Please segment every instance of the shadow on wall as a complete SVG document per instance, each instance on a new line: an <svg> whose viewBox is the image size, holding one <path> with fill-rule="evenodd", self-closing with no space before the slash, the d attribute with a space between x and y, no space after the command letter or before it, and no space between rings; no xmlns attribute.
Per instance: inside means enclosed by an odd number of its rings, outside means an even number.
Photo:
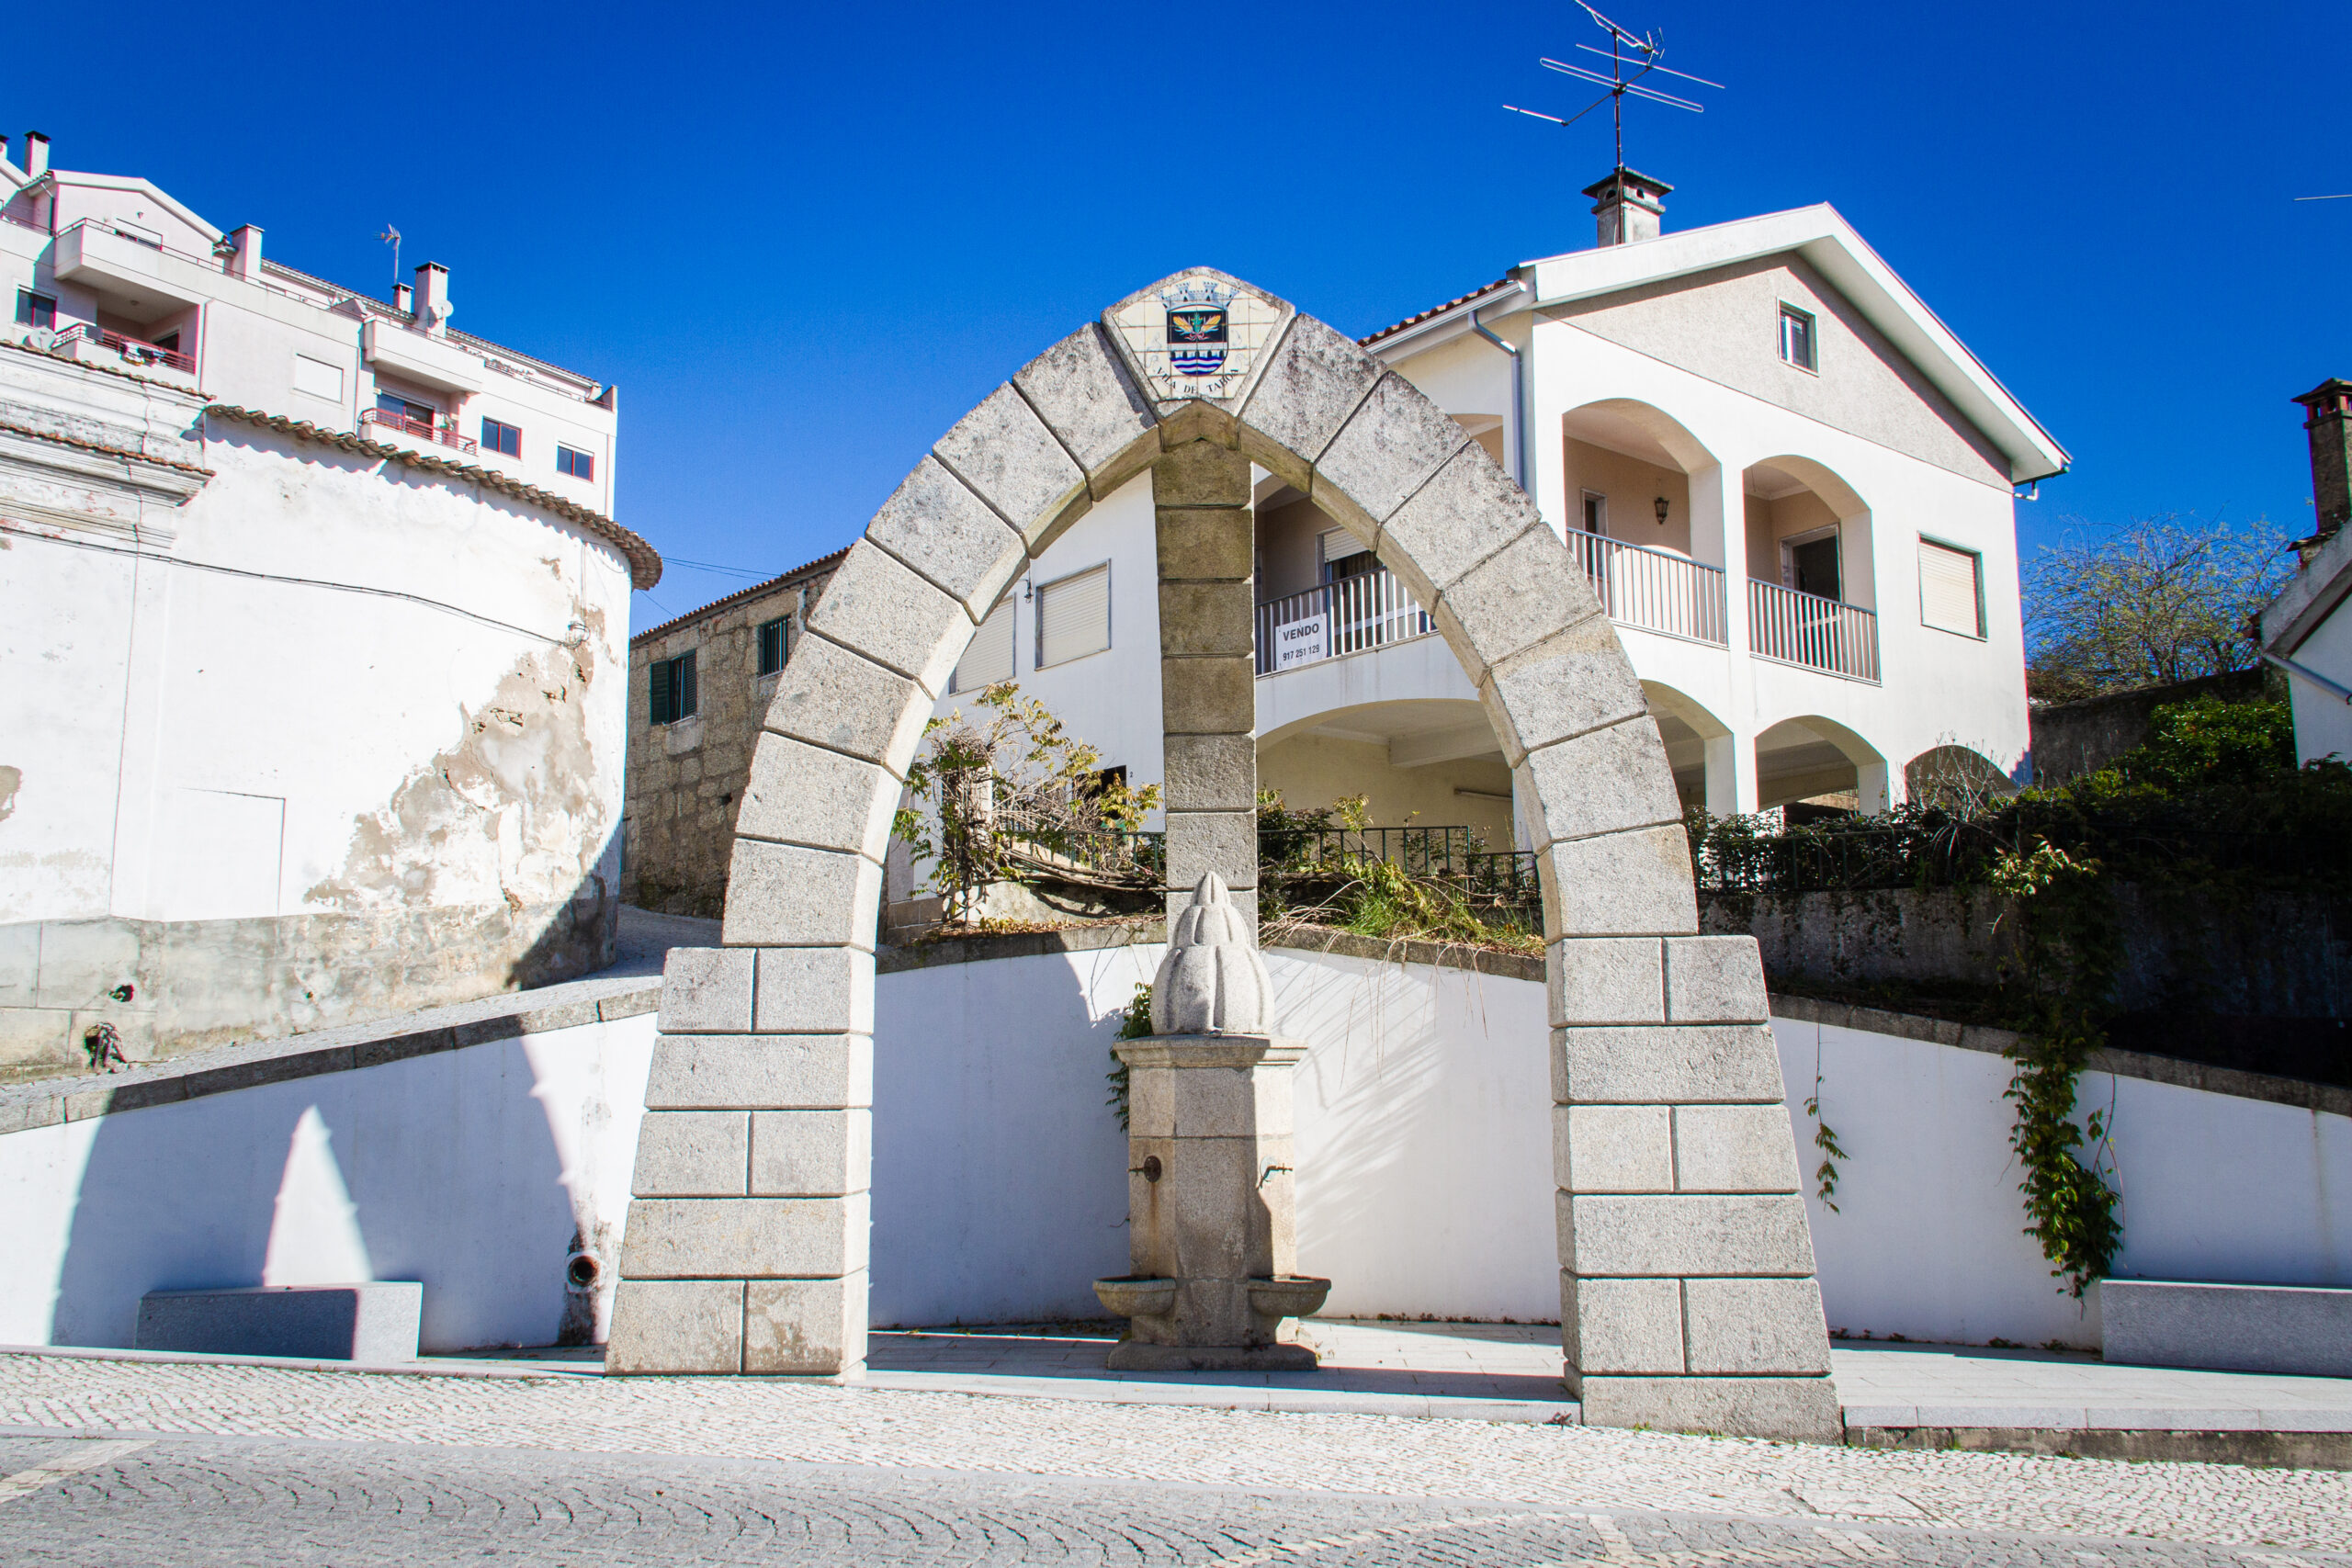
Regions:
<svg viewBox="0 0 2352 1568"><path fill-rule="evenodd" d="M1151 944L978 963L953 963L884 974L876 987L873 1150L871 1314L875 1325L928 1325L1101 1317L1091 1281L1128 1272L1126 1140L1107 1100L1111 1050L1136 983L1149 981L1164 948Z"/></svg>
<svg viewBox="0 0 2352 1568"><path fill-rule="evenodd" d="M570 898L554 908L547 925L508 965L505 989L530 989L585 976L615 964L621 897L619 888L623 830L617 824L609 834L591 870L577 882Z"/></svg>
<svg viewBox="0 0 2352 1568"><path fill-rule="evenodd" d="M87 1139L51 1316L50 1343L122 1348L133 1344L140 1297L154 1290L398 1280L424 1283L423 1346L431 1350L554 1343L580 1309L568 1303L564 1271L580 1224L529 1051L518 1038L372 1067L108 1116L57 1130Z"/></svg>
<svg viewBox="0 0 2352 1568"><path fill-rule="evenodd" d="M1542 985L1455 970L1321 956L1308 961L1275 949L1267 953L1284 1032L1311 1043L1295 1079L1299 1269L1335 1280L1327 1313L1351 1316L1427 1315L1488 1321L1557 1322L1560 1308L1546 1016Z"/></svg>

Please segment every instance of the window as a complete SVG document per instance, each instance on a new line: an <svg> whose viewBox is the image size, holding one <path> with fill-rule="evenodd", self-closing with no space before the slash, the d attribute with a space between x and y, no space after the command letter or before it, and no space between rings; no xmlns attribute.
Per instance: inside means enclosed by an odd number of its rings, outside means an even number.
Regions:
<svg viewBox="0 0 2352 1568"><path fill-rule="evenodd" d="M1780 314L1780 354L1785 362L1808 371L1817 371L1815 319L1811 313L1783 305Z"/></svg>
<svg viewBox="0 0 2352 1568"><path fill-rule="evenodd" d="M377 400L377 410L396 423L401 423L429 431L438 426L438 410L432 405L413 401L398 394L379 391Z"/></svg>
<svg viewBox="0 0 2352 1568"><path fill-rule="evenodd" d="M509 457L519 457L521 440L519 428L485 416L481 422L481 446Z"/></svg>
<svg viewBox="0 0 2352 1568"><path fill-rule="evenodd" d="M294 357L292 386L299 392L340 403L343 396L343 370L339 366L297 353Z"/></svg>
<svg viewBox="0 0 2352 1568"><path fill-rule="evenodd" d="M1982 583L1982 559L1980 554L1939 543L1923 537L1919 541L1919 581L1921 618L1923 626L1976 638L1984 637Z"/></svg>
<svg viewBox="0 0 2352 1568"><path fill-rule="evenodd" d="M28 289L20 289L17 296L17 322L39 329L55 329L57 300Z"/></svg>
<svg viewBox="0 0 2352 1568"><path fill-rule="evenodd" d="M1607 497L1603 494L1585 490L1582 493L1582 527L1585 532L1595 535L1606 535Z"/></svg>
<svg viewBox="0 0 2352 1568"><path fill-rule="evenodd" d="M695 716L697 705L695 652L689 651L672 659L653 662L650 667L651 723L664 725Z"/></svg>
<svg viewBox="0 0 2352 1568"><path fill-rule="evenodd" d="M1106 650L1110 646L1109 564L1104 564L1037 588L1036 668L1042 669Z"/></svg>
<svg viewBox="0 0 2352 1568"><path fill-rule="evenodd" d="M594 477L594 458L592 455L560 444L556 449L559 472L584 480L591 480Z"/></svg>
<svg viewBox="0 0 2352 1568"><path fill-rule="evenodd" d="M1010 593L983 620L953 672L951 690L958 693L982 690L990 684L1012 680L1015 672L1015 649L1016 606Z"/></svg>
<svg viewBox="0 0 2352 1568"><path fill-rule="evenodd" d="M758 672L762 677L783 671L789 656L791 620L787 615L762 623L757 628L758 643Z"/></svg>

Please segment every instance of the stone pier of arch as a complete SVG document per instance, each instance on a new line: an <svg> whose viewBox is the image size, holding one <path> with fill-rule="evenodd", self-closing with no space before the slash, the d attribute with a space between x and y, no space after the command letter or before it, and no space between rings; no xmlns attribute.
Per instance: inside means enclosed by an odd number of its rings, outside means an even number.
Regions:
<svg viewBox="0 0 2352 1568"><path fill-rule="evenodd" d="M1615 633L1551 526L1459 424L1343 334L1238 278L1193 268L1132 295L1031 361L942 437L876 515L836 572L776 688L738 820L720 947L670 953L606 1365L613 1373L854 1374L865 1357L875 943L888 827L926 718L978 622L1038 553L1118 487L1149 471L1158 512L1169 889L1172 897L1212 871L1255 908L1250 463L1280 475L1363 541L1418 593L1480 694L1525 805L1544 887L1565 1365L1589 1423L1830 1440L1841 1433L1812 1249L1755 942L1699 935L1687 841L1663 748ZM1223 310L1227 338L1213 355L1169 342L1170 310L1206 302Z"/></svg>

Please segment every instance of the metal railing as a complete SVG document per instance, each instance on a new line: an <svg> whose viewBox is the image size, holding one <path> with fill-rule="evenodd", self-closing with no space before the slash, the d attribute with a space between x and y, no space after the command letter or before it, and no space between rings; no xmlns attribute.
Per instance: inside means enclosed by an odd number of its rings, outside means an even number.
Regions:
<svg viewBox="0 0 2352 1568"><path fill-rule="evenodd" d="M1756 656L1875 684L1880 681L1875 613L1824 596L1804 592L1756 579L1748 583L1750 649Z"/></svg>
<svg viewBox="0 0 2352 1568"><path fill-rule="evenodd" d="M1430 615L1417 603L1403 581L1384 569L1337 579L1313 589L1257 605L1256 672L1261 675L1429 635L1434 628Z"/></svg>
<svg viewBox="0 0 2352 1568"><path fill-rule="evenodd" d="M1415 874L1451 880L1473 895L1515 903L1540 898L1534 852L1485 850L1482 839L1468 826L1378 829L1260 828L1261 871L1276 875L1311 876L1335 869L1349 858L1385 861Z"/></svg>
<svg viewBox="0 0 2352 1568"><path fill-rule="evenodd" d="M127 362L141 365L160 365L188 374L194 374L196 363L193 355L103 329L87 322L77 322L59 331L54 343L61 346L70 342L83 341L118 352Z"/></svg>
<svg viewBox="0 0 2352 1568"><path fill-rule="evenodd" d="M419 439L430 440L467 454L478 453L479 443L458 433L454 426L419 420L379 408L369 408L360 412L361 425L374 424Z"/></svg>
<svg viewBox="0 0 2352 1568"><path fill-rule="evenodd" d="M1606 614L1611 620L1683 638L1722 646L1728 645L1724 570L1672 553L1628 544L1587 531L1569 534L1569 546Z"/></svg>

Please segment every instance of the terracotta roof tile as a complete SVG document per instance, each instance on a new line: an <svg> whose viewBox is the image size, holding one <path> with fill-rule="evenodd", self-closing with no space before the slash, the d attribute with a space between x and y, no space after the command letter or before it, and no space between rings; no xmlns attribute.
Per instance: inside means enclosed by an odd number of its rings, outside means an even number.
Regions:
<svg viewBox="0 0 2352 1568"><path fill-rule="evenodd" d="M631 637L629 644L632 648L679 626L742 602L774 591L796 579L838 563L848 552L848 546L828 555L756 584L734 592Z"/></svg>
<svg viewBox="0 0 2352 1568"><path fill-rule="evenodd" d="M203 413L265 427L300 439L478 483L528 502L574 522L616 547L630 563L632 585L642 590L659 583L663 570L661 557L646 540L594 510L493 469L447 460L282 416L217 402L206 405Z"/></svg>
<svg viewBox="0 0 2352 1568"><path fill-rule="evenodd" d="M1430 308L1358 340L1359 345L1367 347L1381 340L1462 305L1469 300L1516 281L1513 277L1507 276L1439 305Z"/></svg>

